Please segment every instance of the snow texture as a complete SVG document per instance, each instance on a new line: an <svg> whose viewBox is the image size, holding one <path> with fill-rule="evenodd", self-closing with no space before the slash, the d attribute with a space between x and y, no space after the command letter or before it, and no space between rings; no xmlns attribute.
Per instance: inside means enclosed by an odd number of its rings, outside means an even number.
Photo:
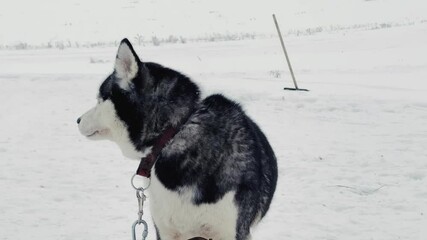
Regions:
<svg viewBox="0 0 427 240"><path fill-rule="evenodd" d="M202 86L205 95L219 92L238 101L265 132L277 155L280 174L276 193L270 211L253 233L253 239L334 240L358 240L362 239L385 240L400 239L427 240L427 81L427 22L412 25L366 31L351 30L285 38L299 86L311 92L284 91L282 87L293 87L278 38L228 42L220 42L137 47L137 51L143 61L154 61L186 73ZM87 49L0 51L0 186L0 240L31 239L131 239L130 226L137 217L137 203L134 190L130 187L130 178L138 166L138 162L124 159L118 147L109 142L86 140L78 131L76 119L96 103L96 91L102 80L113 70L116 48ZM149 240L155 239L147 206L144 216L150 223ZM365 4L388 6L384 1L359 1Z"/></svg>

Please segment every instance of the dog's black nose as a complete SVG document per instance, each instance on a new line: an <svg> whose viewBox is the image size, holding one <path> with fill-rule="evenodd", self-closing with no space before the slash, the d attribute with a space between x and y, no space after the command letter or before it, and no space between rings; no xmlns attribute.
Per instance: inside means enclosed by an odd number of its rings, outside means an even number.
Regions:
<svg viewBox="0 0 427 240"><path fill-rule="evenodd" d="M81 119L82 118L78 118L77 121L78 125L80 123Z"/></svg>

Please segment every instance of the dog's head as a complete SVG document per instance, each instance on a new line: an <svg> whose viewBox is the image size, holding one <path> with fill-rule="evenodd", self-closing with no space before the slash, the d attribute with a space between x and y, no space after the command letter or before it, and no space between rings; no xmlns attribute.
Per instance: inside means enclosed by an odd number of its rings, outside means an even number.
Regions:
<svg viewBox="0 0 427 240"><path fill-rule="evenodd" d="M129 41L125 38L121 43L118 50L113 71L100 86L96 106L85 113L77 120L80 132L89 139L108 139L117 143L126 157L133 158L139 158L143 156L143 152L150 147L154 141L162 132L166 128L171 126L176 127L184 121L193 110L199 99L199 91L197 86L187 77L175 71L154 63L142 63Z"/></svg>

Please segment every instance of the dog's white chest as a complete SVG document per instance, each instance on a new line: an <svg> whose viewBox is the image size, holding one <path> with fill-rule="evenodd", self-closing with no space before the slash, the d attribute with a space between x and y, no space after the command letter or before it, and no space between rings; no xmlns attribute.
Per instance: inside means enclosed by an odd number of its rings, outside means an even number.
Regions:
<svg viewBox="0 0 427 240"><path fill-rule="evenodd" d="M194 194L194 190L190 188L182 189L179 194L164 187L156 176L153 169L150 190L150 207L153 219L162 236L168 237L165 239L187 239L198 236L207 238L222 239L232 239L235 235L236 222L238 213L237 208L234 202L234 192L229 192L215 204L203 204L197 205L193 204L192 199Z"/></svg>

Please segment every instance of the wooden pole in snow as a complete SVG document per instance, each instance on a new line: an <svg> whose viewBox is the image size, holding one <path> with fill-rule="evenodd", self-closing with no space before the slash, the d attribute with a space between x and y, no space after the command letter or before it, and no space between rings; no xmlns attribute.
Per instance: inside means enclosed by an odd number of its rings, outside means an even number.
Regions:
<svg viewBox="0 0 427 240"><path fill-rule="evenodd" d="M282 48L285 55L290 72L292 76L293 81L295 86L296 91L297 90L299 89L296 81L292 67L290 61L288 54L286 50L282 36L275 14L273 14L273 17L276 28L279 36Z"/></svg>

